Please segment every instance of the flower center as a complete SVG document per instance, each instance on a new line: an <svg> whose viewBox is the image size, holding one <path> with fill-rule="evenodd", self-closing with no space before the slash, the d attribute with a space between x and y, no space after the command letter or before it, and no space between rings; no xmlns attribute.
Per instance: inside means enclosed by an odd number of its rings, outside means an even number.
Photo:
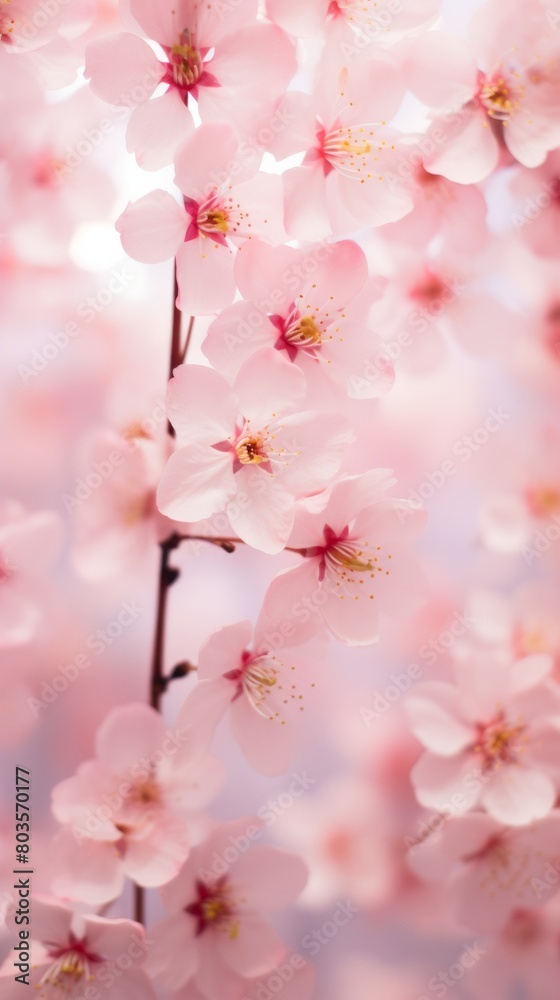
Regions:
<svg viewBox="0 0 560 1000"><path fill-rule="evenodd" d="M197 224L199 230L205 233L210 234L219 232L224 235L227 234L229 226L229 217L227 212L222 209L203 211L198 215Z"/></svg>
<svg viewBox="0 0 560 1000"><path fill-rule="evenodd" d="M180 37L179 43L171 47L170 54L171 73L175 84L179 87L187 89L193 87L198 81L203 71L203 63L200 53L191 40L191 32L185 28Z"/></svg>
<svg viewBox="0 0 560 1000"><path fill-rule="evenodd" d="M238 934L238 923L234 918L235 910L231 897L230 889L224 876L210 886L199 879L196 883L197 899L186 907L185 911L196 918L198 923L196 932L197 936L201 934L209 927L225 928L230 938L235 939Z"/></svg>
<svg viewBox="0 0 560 1000"><path fill-rule="evenodd" d="M93 977L91 973L91 965L103 961L102 956L88 952L83 942L76 940L71 933L69 944L65 947L49 951L49 957L54 958L53 963L44 974L38 983L39 996L41 1000L70 997L76 996L76 989L82 990L82 984L89 982Z"/></svg>
<svg viewBox="0 0 560 1000"><path fill-rule="evenodd" d="M361 173L367 164L365 157L372 152L372 147L368 137L368 131L366 126L354 126L350 127L340 127L325 135L323 142L323 155L330 164L343 172L350 174ZM373 132L369 131L369 137L373 137Z"/></svg>
<svg viewBox="0 0 560 1000"><path fill-rule="evenodd" d="M269 699L273 689L278 685L279 672L274 662L275 657L266 655L249 661L247 665L242 671L241 680L244 692L252 706L264 717L272 719L278 716L267 704L267 698Z"/></svg>
<svg viewBox="0 0 560 1000"><path fill-rule="evenodd" d="M243 464L260 464L267 460L267 456L263 449L264 443L262 435L258 434L250 436L244 436L236 443L235 450L238 460Z"/></svg>
<svg viewBox="0 0 560 1000"><path fill-rule="evenodd" d="M518 106L518 102L512 88L501 75L493 78L487 78L482 82L479 93L481 102L490 117L495 120L500 121L507 121Z"/></svg>
<svg viewBox="0 0 560 1000"><path fill-rule="evenodd" d="M372 14L376 13L371 9L377 7L375 0L355 0L332 0L327 12L327 19L334 19L338 17L343 17L350 23L357 27L366 25L372 21Z"/></svg>
<svg viewBox="0 0 560 1000"><path fill-rule="evenodd" d="M338 566L344 570L357 571L370 571L374 569L373 563L369 559L365 558L363 551L353 544L344 542L339 542L330 548L328 554L329 558L335 562Z"/></svg>
<svg viewBox="0 0 560 1000"><path fill-rule="evenodd" d="M474 752L481 755L483 771L487 771L505 764L511 764L515 763L522 748L519 739L525 727L521 724L513 725L508 723L501 712L496 719L487 724L483 723L477 725L477 735L473 748Z"/></svg>
<svg viewBox="0 0 560 1000"><path fill-rule="evenodd" d="M133 442L139 439L148 440L152 440L152 436L144 427L141 422L133 422L124 429L122 436L128 441Z"/></svg>
<svg viewBox="0 0 560 1000"><path fill-rule="evenodd" d="M289 327L284 336L287 342L297 347L312 347L320 345L322 340L322 331L312 316L302 316Z"/></svg>
<svg viewBox="0 0 560 1000"><path fill-rule="evenodd" d="M371 546L369 540L349 539L347 528L341 535L337 535L329 525L325 525L324 532L325 546L307 551L307 555L322 557L319 575L320 582L324 581L328 589L338 598L358 600L362 598L375 599L375 581L379 579L378 574L389 576L391 571L385 567L384 559L391 560L393 556L388 552L384 557L380 546Z"/></svg>
<svg viewBox="0 0 560 1000"><path fill-rule="evenodd" d="M144 804L160 801L160 788L157 782L151 778L135 786L132 793L132 797L135 801Z"/></svg>
<svg viewBox="0 0 560 1000"><path fill-rule="evenodd" d="M513 913L507 926L504 931L504 936L508 942L514 946L524 946L533 944L541 937L542 929L542 924L540 919L537 914L532 911L518 910Z"/></svg>
<svg viewBox="0 0 560 1000"><path fill-rule="evenodd" d="M444 301L446 296L451 291L448 285L436 274L432 273L428 273L421 281L410 290L409 296L412 300L420 302L426 305L436 304Z"/></svg>

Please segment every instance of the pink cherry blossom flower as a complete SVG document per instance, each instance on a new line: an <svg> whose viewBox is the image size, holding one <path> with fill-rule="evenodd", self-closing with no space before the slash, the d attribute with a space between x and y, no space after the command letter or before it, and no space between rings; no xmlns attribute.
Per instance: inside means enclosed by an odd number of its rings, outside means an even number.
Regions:
<svg viewBox="0 0 560 1000"><path fill-rule="evenodd" d="M336 996L350 996L354 1000L369 1000L373 996L379 996L386 1000L409 1000L413 997L421 996L426 987L425 976L411 971L406 963L399 963L398 967L380 962L364 956L354 954L343 959L335 973Z"/></svg>
<svg viewBox="0 0 560 1000"><path fill-rule="evenodd" d="M235 265L236 283L246 301L236 303L222 312L210 326L203 349L210 362L228 378L234 378L245 360L261 347L272 346L303 370L309 386L317 382L319 389L325 378L354 398L373 398L388 391L393 384L394 372L389 360L381 364L381 342L366 324L367 306L364 300L369 291L367 262L364 254L358 245L349 241L322 245L302 251L287 247L271 247L257 240L250 240L239 250ZM307 276L305 264L314 263Z"/></svg>
<svg viewBox="0 0 560 1000"><path fill-rule="evenodd" d="M514 10L506 10L498 0L488 0L475 13L471 23L471 44L445 32L430 32L408 42L408 55L402 66L410 87L418 97L436 111L433 124L428 133L432 148L425 161L426 169L458 183L476 183L488 177L497 166L504 153L528 167L538 166L559 142L558 110L560 99L560 85L557 71L560 49L546 20L545 12L536 0L517 0Z"/></svg>
<svg viewBox="0 0 560 1000"><path fill-rule="evenodd" d="M34 0L2 0L0 7L0 43L8 50L15 53L32 51L46 46L59 36L70 39L84 31L91 21L94 13L94 6L91 0L77 0L71 4L61 4L42 12L43 16L38 16L38 8ZM54 49L53 53L60 55L60 51Z"/></svg>
<svg viewBox="0 0 560 1000"><path fill-rule="evenodd" d="M304 5L294 0L267 0L267 12L270 18L296 37L311 37L323 32L334 36L338 44L345 45L344 54L356 54L373 43L380 45L393 45L407 34L426 27L438 16L438 0L402 0L397 6L384 0L310 0Z"/></svg>
<svg viewBox="0 0 560 1000"><path fill-rule="evenodd" d="M314 492L324 487L340 466L343 450L351 437L344 418L337 415L300 411L306 389L304 375L274 350L265 348L251 357L239 371L233 387L211 369L193 365L179 366L169 385L167 403L169 417L177 432L178 449L170 458L159 486L157 497L159 509L169 517L181 521L198 521L224 509L238 535L250 545L270 553L278 552L285 547L294 521L294 498Z"/></svg>
<svg viewBox="0 0 560 1000"><path fill-rule="evenodd" d="M309 632L323 624L341 641L353 645L369 645L379 638L379 612L405 614L422 602L424 588L423 574L407 549L426 523L426 513L416 502L386 498L386 490L394 483L389 470L373 470L358 476L348 476L336 483L328 496L300 503L289 545L301 550L304 557L301 565L283 573L274 580L267 596L270 609L274 608L274 601L292 602L293 607L310 606L314 613L309 618Z"/></svg>
<svg viewBox="0 0 560 1000"><path fill-rule="evenodd" d="M413 144L414 137L407 136L407 144L402 146L400 160L395 173L389 180L393 186L407 188L414 203L412 211L399 220L384 226L382 234L384 238L418 248L426 247L431 239L439 235L450 250L467 254L479 252L488 241L489 235L486 223L487 207L483 193L474 185L466 185L454 183L443 176L427 170L425 164L427 154L423 153L421 144Z"/></svg>
<svg viewBox="0 0 560 1000"><path fill-rule="evenodd" d="M81 89L65 101L44 105L38 102L27 108L24 91L21 113L25 113L27 129L18 128L18 111L5 120L2 151L4 194L9 200L9 218L4 221L4 239L8 238L18 256L27 262L49 268L68 263L68 249L77 226L112 211L115 194L113 181L86 152L93 152L93 145L83 139L86 133L91 135L102 114L103 106L87 89ZM10 63L19 57L6 58ZM3 75L0 69L0 84Z"/></svg>
<svg viewBox="0 0 560 1000"><path fill-rule="evenodd" d="M111 711L97 732L96 741L97 758L81 765L76 775L59 783L52 792L52 810L64 828L58 836L54 852L54 883L57 893L94 904L116 898L122 889L125 875L144 886L159 886L174 876L188 855L190 846L189 817L196 821L196 814L216 795L223 774L216 760L202 756L200 741L184 730L168 731L162 717L153 709L143 704L131 704Z"/></svg>
<svg viewBox="0 0 560 1000"><path fill-rule="evenodd" d="M479 508L481 539L489 550L502 554L522 554L528 565L549 553L552 561L559 557L555 544L560 536L560 477L556 470L560 444L560 429L553 420L543 424L539 421L523 428L514 427L494 449L488 452L488 462L484 482L486 494Z"/></svg>
<svg viewBox="0 0 560 1000"><path fill-rule="evenodd" d="M144 37L158 43L160 56L138 34L120 33L96 40L87 49L86 74L95 93L109 103L134 107L127 129L127 147L144 169L158 169L171 161L179 143L194 127L192 111L194 105L203 122L214 121L229 122L240 137L251 135L250 141L257 145L260 131L270 118L274 103L285 90L296 69L295 47L276 25L256 23L256 0L241 0L225 7L218 2L198 3L191 0L161 0L156 13L150 0L130 0L130 10ZM153 98L162 85L166 91Z"/></svg>
<svg viewBox="0 0 560 1000"><path fill-rule="evenodd" d="M542 257L555 259L560 256L560 240L558 234L558 227L560 220L560 150L553 150L548 155L543 164L532 169L520 168L511 181L510 190L515 199L515 210L512 219L516 231L532 251Z"/></svg>
<svg viewBox="0 0 560 1000"><path fill-rule="evenodd" d="M560 588L547 581L539 580L522 585L508 599L497 592L477 588L469 594L467 611L473 618L471 638L487 647L491 645L506 650L512 661L536 654L545 654L553 660L553 677L558 680L560 673L560 623L556 614L560 597Z"/></svg>
<svg viewBox="0 0 560 1000"><path fill-rule="evenodd" d="M43 617L43 599L44 577L50 569L61 546L63 534L61 520L54 512L46 511L28 514L18 503L4 503L0 508L0 647L18 646L32 640L38 629Z"/></svg>
<svg viewBox="0 0 560 1000"><path fill-rule="evenodd" d="M124 249L132 257L146 263L155 263L176 257L179 288L178 307L193 315L212 313L232 303L235 293L233 249L254 235L282 242L280 177L256 172L258 157L244 155L232 129L224 124L207 124L199 128L182 144L175 157L176 181L184 196L182 207L168 191L156 190L128 206L117 222Z"/></svg>
<svg viewBox="0 0 560 1000"><path fill-rule="evenodd" d="M162 891L163 903L170 916L150 930L154 941L148 962L149 971L168 989L175 990L192 983L207 1000L212 1000L218 995L226 1000L242 995L243 980L260 977L273 969L285 951L281 940L261 915L291 904L303 889L307 878L307 868L299 858L278 848L260 844L253 846L251 842L261 836L258 819L250 818L219 825L191 854L179 873Z"/></svg>
<svg viewBox="0 0 560 1000"><path fill-rule="evenodd" d="M274 967L262 977L254 979L248 979L238 976L231 972L228 978L228 992L224 995L226 1000L230 1000L230 990L235 998L241 997L245 1000L258 1000L270 988L269 984L275 987L281 982L282 1000L311 1000L315 986L315 967L298 954L294 955L287 951ZM194 980L190 980L187 984L171 994L173 1000L209 1000L197 986Z"/></svg>
<svg viewBox="0 0 560 1000"><path fill-rule="evenodd" d="M156 489L170 449L168 440L155 440L140 427L131 426L123 435L110 430L100 432L89 442L82 466L83 474L77 480L76 493L65 495L65 504L75 524L74 566L85 579L99 580L135 567L146 551L151 551L156 543L171 535L175 525L158 512L155 501ZM92 490L88 484L88 477L97 487Z"/></svg>
<svg viewBox="0 0 560 1000"><path fill-rule="evenodd" d="M554 896L560 884L560 879L553 878L558 858L558 838L560 834L560 810L555 810L547 816L524 827L507 827L481 811L451 818L409 852L409 863L413 871L429 881L443 882L446 896L459 922L478 931L496 931L504 927L515 910L542 906Z"/></svg>
<svg viewBox="0 0 560 1000"><path fill-rule="evenodd" d="M554 913L549 906L544 909L519 908L512 912L507 923L496 937L486 940L484 957L469 971L469 989L477 1000L486 1000L490 995L496 1000L509 1000L515 990L521 983L527 995L538 996L540 1000L555 1000L556 979L558 968L558 941L560 934L560 921L557 905Z"/></svg>
<svg viewBox="0 0 560 1000"><path fill-rule="evenodd" d="M89 990L100 992L110 1000L129 1000L131 995L141 1000L155 1000L155 992L143 967L147 949L144 928L136 922L126 919L107 919L94 915L80 915L56 899L46 896L34 896L31 901L31 911L33 915L31 948L32 964L29 981L41 1000L57 1000L62 996L67 1000L81 1000ZM21 982L16 982L14 976L14 958L11 954L6 960L0 973L0 994L4 1000L15 1000L21 993ZM20 931L12 916L14 934Z"/></svg>
<svg viewBox="0 0 560 1000"><path fill-rule="evenodd" d="M308 794L293 805L279 821L282 840L308 860L310 870L310 878L303 897L303 902L315 908L333 905L337 899L350 897L358 907L372 910L385 908L393 901L400 887L402 863L389 830L389 802L364 776L353 774L346 774L326 782L317 794Z"/></svg>
<svg viewBox="0 0 560 1000"><path fill-rule="evenodd" d="M400 219L414 207L408 189L390 183L389 178L397 172L399 134L386 125L398 110L402 95L402 80L385 58L352 61L350 67L340 67L340 56L336 47L335 54L327 60L321 74L321 85L313 95L290 91L278 107L289 124L270 142L270 149L278 160L299 153L305 153L302 164L283 172L286 230L291 237L306 241L322 239L332 233L346 235L365 225L378 226Z"/></svg>
<svg viewBox="0 0 560 1000"><path fill-rule="evenodd" d="M419 802L426 807L440 810L450 803L459 812L481 804L495 820L512 825L522 825L545 816L555 805L560 770L558 755L560 748L560 690L549 678L553 660L545 655L534 654L512 664L507 654L475 652L456 665L457 685L436 681L417 684L406 701L412 730L427 749L412 771L412 779Z"/></svg>
<svg viewBox="0 0 560 1000"><path fill-rule="evenodd" d="M271 775L285 772L293 755L299 729L309 723L308 717L315 688L325 666L323 645L319 639L302 643L309 611L280 607L276 600L271 613L266 597L254 629L247 620L223 627L208 638L201 648L198 658L198 682L180 710L177 721L179 727L189 730L201 719L209 740L222 716L228 711L232 731L245 756L258 772Z"/></svg>
<svg viewBox="0 0 560 1000"><path fill-rule="evenodd" d="M511 349L511 339L521 331L520 318L495 296L489 294L486 284L486 267L492 265L481 252L472 260L463 256L452 256L448 250L426 254L423 259L418 252L398 247L393 244L393 279L389 281L385 294L372 307L371 318L389 344L401 337L405 346L397 362L402 371L419 374L441 365L447 355L446 336L451 335L468 353L479 357L491 354L501 356Z"/></svg>
<svg viewBox="0 0 560 1000"><path fill-rule="evenodd" d="M515 205L514 225L524 243L530 243L529 228L547 214L550 222L549 254L546 250L546 256L536 256L515 238L511 238L507 263L507 277L514 282L522 297L523 309L520 326L520 334L513 339L510 351L504 355L504 361L516 379L542 395L556 397L560 376L560 297L558 291L556 259L552 256L553 252L554 238L552 234L555 211L553 200L553 187L544 190L540 185L534 186L531 179L532 194L523 205L517 201ZM537 174L543 168L536 168L526 173ZM517 177L512 183L512 190L521 177Z"/></svg>

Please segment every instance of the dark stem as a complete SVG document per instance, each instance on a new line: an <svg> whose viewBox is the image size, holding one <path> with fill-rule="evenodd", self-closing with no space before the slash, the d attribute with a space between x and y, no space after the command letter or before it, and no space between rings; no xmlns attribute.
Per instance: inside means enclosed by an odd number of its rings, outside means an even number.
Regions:
<svg viewBox="0 0 560 1000"><path fill-rule="evenodd" d="M159 711L161 697L164 689L162 683L164 664L164 645L168 591L179 575L179 571L170 565L170 554L179 545L179 538L175 533L160 544L161 551L155 632L152 656L150 692L150 704ZM175 265L173 291L173 310L169 370L169 378L173 377L173 371L181 362L186 352L181 349L182 315L177 306L178 288L177 273ZM174 428L168 422L168 431L171 436L175 436ZM194 319L192 319L188 330L192 330Z"/></svg>
<svg viewBox="0 0 560 1000"><path fill-rule="evenodd" d="M186 357L190 344L195 322L195 317L191 315L190 319L186 337L184 346L181 353L181 364L185 361Z"/></svg>
<svg viewBox="0 0 560 1000"><path fill-rule="evenodd" d="M144 924L145 913L143 888L135 883L134 886L134 918L139 924Z"/></svg>
<svg viewBox="0 0 560 1000"><path fill-rule="evenodd" d="M177 548L180 540L177 535L173 535L160 545L161 550L155 632L152 655L150 683L150 705L159 711L161 699L168 682L164 675L164 651L168 594L169 590L179 575L179 571L170 565L170 557L173 550ZM173 376L173 370L185 360L194 324L194 317L191 317L185 347L181 347L182 315L177 306L178 287L176 264L174 270L172 327L169 366L169 379ZM134 885L134 906L135 918L139 923L144 923L144 894L142 886ZM168 422L168 432L173 438L175 434L173 426Z"/></svg>
<svg viewBox="0 0 560 1000"><path fill-rule="evenodd" d="M246 544L241 538L235 538L200 535L182 535L178 537L180 542L196 541L200 541L220 547L227 552L231 553L235 552L237 544ZM286 547L281 551L290 552L302 555L306 555L306 549Z"/></svg>
<svg viewBox="0 0 560 1000"><path fill-rule="evenodd" d="M169 590L178 577L179 571L170 565L170 555L179 543L177 536L173 535L161 544L160 572L157 603L156 624L152 657L150 695L150 703L158 712L160 708L161 697L165 688L164 679L164 648L167 604Z"/></svg>

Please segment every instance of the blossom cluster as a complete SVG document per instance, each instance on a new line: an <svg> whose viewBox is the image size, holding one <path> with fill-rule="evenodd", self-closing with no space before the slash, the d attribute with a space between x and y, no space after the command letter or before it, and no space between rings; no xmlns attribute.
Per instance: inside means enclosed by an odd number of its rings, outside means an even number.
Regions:
<svg viewBox="0 0 560 1000"><path fill-rule="evenodd" d="M6 324L6 495L0 506L0 647L7 661L0 741L36 757L49 785L36 837L30 910L14 893L11 817L0 826L1 864L8 879L1 910L5 960L0 971L0 997L12 1000L25 982L47 1000L261 1000L382 995L388 1000L442 996L460 980L470 1000L553 999L560 970L560 546L560 301L556 271L560 250L560 34L554 0L471 0L463 5L423 0L0 0L0 103L3 113L0 279ZM355 945L340 962L322 949L356 917ZM389 962L382 938L388 926L407 961ZM327 918L309 931L310 911L327 907Z"/></svg>

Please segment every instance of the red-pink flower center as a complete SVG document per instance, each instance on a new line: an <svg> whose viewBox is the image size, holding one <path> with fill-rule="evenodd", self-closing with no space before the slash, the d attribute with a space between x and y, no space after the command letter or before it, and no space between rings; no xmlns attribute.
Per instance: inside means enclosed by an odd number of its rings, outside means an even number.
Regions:
<svg viewBox="0 0 560 1000"><path fill-rule="evenodd" d="M194 86L199 80L203 71L203 61L200 53L196 46L189 30L185 29L180 36L179 43L171 47L169 56L173 81L179 88L188 89Z"/></svg>
<svg viewBox="0 0 560 1000"><path fill-rule="evenodd" d="M504 937L508 943L516 947L520 946L523 947L534 944L542 935L542 922L540 917L535 911L521 910L516 910L512 915L507 926L504 931Z"/></svg>
<svg viewBox="0 0 560 1000"><path fill-rule="evenodd" d="M285 725L285 706L295 702L300 711L304 711L304 696L299 693L295 678L296 664L291 664L288 669L284 662L277 657L275 653L268 651L257 654L245 649L240 668L225 675L237 684L236 698L244 695L255 710L264 718ZM316 687L313 682L310 687Z"/></svg>
<svg viewBox="0 0 560 1000"><path fill-rule="evenodd" d="M224 235L228 232L229 224L229 216L224 207L216 208L203 209L199 214L197 218L198 230L207 235L213 235L217 233Z"/></svg>
<svg viewBox="0 0 560 1000"><path fill-rule="evenodd" d="M340 173L348 177L364 182L372 179L370 158L375 141L374 131L366 124L362 125L333 127L328 133L322 128L318 128L317 137L319 146L316 154L323 157L327 169L335 169ZM377 149L379 153L387 143L382 139Z"/></svg>
<svg viewBox="0 0 560 1000"><path fill-rule="evenodd" d="M92 965L103 961L103 956L88 951L85 941L77 940L71 932L68 946L50 948L47 954L48 958L54 959L53 963L43 975L38 985L39 997L70 997L76 995L76 989L80 989L92 979L91 969Z"/></svg>
<svg viewBox="0 0 560 1000"><path fill-rule="evenodd" d="M208 885L201 880L197 880L196 885L197 898L184 909L197 920L197 935L201 934L211 926L225 930L231 939L235 939L238 934L238 922L235 918L235 908L231 896L231 890L225 877L221 877L214 884Z"/></svg>
<svg viewBox="0 0 560 1000"><path fill-rule="evenodd" d="M421 280L410 289L409 298L427 305L439 304L444 302L449 293L449 287L442 278L433 272L429 271Z"/></svg>
<svg viewBox="0 0 560 1000"><path fill-rule="evenodd" d="M349 23L353 24L357 27L364 27L373 22L378 4L377 0L332 0L327 12L327 19L330 20L340 17L344 17Z"/></svg>
<svg viewBox="0 0 560 1000"><path fill-rule="evenodd" d="M390 569L386 568L381 551L381 546L371 546L367 539L350 539L348 527L338 534L327 524L323 532L326 545L307 550L307 556L321 556L321 563L319 573L320 582L324 581L329 589L341 599L359 600L363 598L374 599L375 582L378 578L378 574L390 575ZM386 559L391 561L392 555L387 552Z"/></svg>
<svg viewBox="0 0 560 1000"><path fill-rule="evenodd" d="M321 356L321 346L330 340L331 342L336 334L341 342L345 339L340 333L337 321L346 319L345 314L332 306L332 311L319 310L310 303L293 304L285 315L272 314L269 319L279 332L279 336L275 344L276 349L285 350L292 362L301 350L315 360L330 364L330 360ZM334 296L329 297L334 303ZM300 300L305 297L301 293Z"/></svg>
<svg viewBox="0 0 560 1000"><path fill-rule="evenodd" d="M512 723L506 719L504 713L499 713L497 717L488 723L477 723L475 741L472 750L481 757L482 766L485 771L507 764L515 763L522 749L521 738L525 728L522 722Z"/></svg>

